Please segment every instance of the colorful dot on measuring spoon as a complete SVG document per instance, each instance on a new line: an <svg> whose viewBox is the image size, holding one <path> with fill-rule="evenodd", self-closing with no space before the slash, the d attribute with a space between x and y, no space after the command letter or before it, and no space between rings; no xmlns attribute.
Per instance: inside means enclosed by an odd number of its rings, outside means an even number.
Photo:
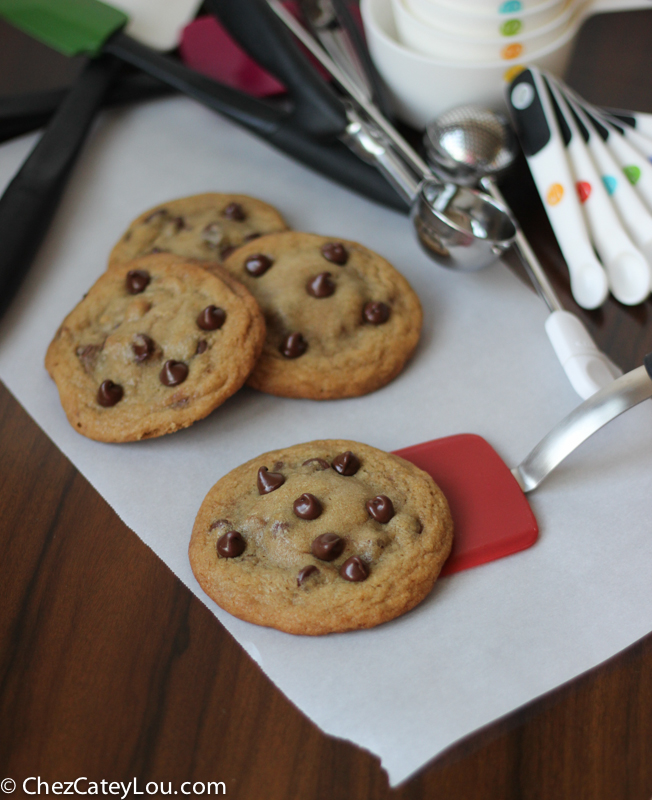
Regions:
<svg viewBox="0 0 652 800"><path fill-rule="evenodd" d="M578 181L576 185L577 190L580 201L582 203L586 202L590 195L592 190L590 183L583 181Z"/></svg>
<svg viewBox="0 0 652 800"><path fill-rule="evenodd" d="M635 165L630 165L623 167L623 171L630 183L633 185L637 183L641 176L641 171L639 167Z"/></svg>
<svg viewBox="0 0 652 800"><path fill-rule="evenodd" d="M522 7L522 3L518 0L507 0L501 4L498 9L499 13L503 14L514 13L520 11Z"/></svg>
<svg viewBox="0 0 652 800"><path fill-rule="evenodd" d="M564 194L564 190L562 185L558 183L553 183L549 188L546 194L546 200L548 204L554 206L558 204L562 199Z"/></svg>
<svg viewBox="0 0 652 800"><path fill-rule="evenodd" d="M616 189L617 185L617 181L616 178L610 175L603 175L602 178L605 187L609 195L612 195Z"/></svg>
<svg viewBox="0 0 652 800"><path fill-rule="evenodd" d="M522 24L520 20L516 19L511 19L506 21L501 25L499 30L502 36L512 36L517 34L522 28Z"/></svg>
<svg viewBox="0 0 652 800"><path fill-rule="evenodd" d="M504 72L503 78L507 83L511 83L517 75L524 71L526 67L521 64L511 66Z"/></svg>

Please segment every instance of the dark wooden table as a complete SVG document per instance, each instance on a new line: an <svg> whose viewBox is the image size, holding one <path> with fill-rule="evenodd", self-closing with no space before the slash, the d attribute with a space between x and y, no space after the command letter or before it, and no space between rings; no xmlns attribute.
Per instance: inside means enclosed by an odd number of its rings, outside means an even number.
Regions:
<svg viewBox="0 0 652 800"><path fill-rule="evenodd" d="M39 776L50 784L83 776L94 781L138 781L139 792L151 780L179 789L182 781L224 781L228 796L244 800L377 800L381 798L463 800L647 800L652 796L652 636L644 639L602 666L454 746L402 787L391 792L377 758L345 742L326 737L282 696L207 610L122 522L4 389L0 388L0 775L17 781L16 798L26 777ZM583 30L569 76L572 85L594 102L652 112L652 10L592 18ZM651 302L629 309L610 299L600 311L583 312L569 296L567 272L523 164L504 189L567 307L581 316L599 344L625 370L635 367L652 347ZM78 68L0 24L0 94L64 84Z"/></svg>

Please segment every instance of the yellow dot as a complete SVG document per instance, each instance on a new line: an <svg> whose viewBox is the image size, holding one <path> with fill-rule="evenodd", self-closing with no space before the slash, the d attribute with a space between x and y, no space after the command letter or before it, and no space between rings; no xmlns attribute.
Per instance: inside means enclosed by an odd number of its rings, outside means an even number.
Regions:
<svg viewBox="0 0 652 800"><path fill-rule="evenodd" d="M501 57L506 60L516 58L522 54L523 50L523 46L518 43L514 43L506 46L502 49L501 53Z"/></svg>
<svg viewBox="0 0 652 800"><path fill-rule="evenodd" d="M522 72L527 68L524 65L520 64L518 65L513 65L506 70L503 77L506 82L510 83Z"/></svg>
<svg viewBox="0 0 652 800"><path fill-rule="evenodd" d="M553 183L549 188L546 195L546 200L549 204L553 206L558 204L562 199L564 194L564 190L562 185L558 183Z"/></svg>

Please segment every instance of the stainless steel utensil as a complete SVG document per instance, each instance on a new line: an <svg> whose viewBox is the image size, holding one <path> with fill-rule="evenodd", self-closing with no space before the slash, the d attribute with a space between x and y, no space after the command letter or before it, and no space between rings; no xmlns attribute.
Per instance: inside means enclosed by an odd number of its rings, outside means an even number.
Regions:
<svg viewBox="0 0 652 800"><path fill-rule="evenodd" d="M536 488L559 463L595 432L619 415L652 396L652 352L644 358L644 365L635 369L620 377L581 404L551 430L519 465L511 471L522 490L528 492Z"/></svg>
<svg viewBox="0 0 652 800"><path fill-rule="evenodd" d="M424 144L429 162L440 175L465 185L479 184L507 208L506 204L495 180L512 166L518 151L516 138L506 118L502 115L482 107L467 105L447 111L427 126L424 136ZM573 386L581 397L588 398L622 373L596 346L579 318L565 310L518 223L514 221L516 228L515 246L531 281L551 312L546 324L546 330L557 355Z"/></svg>
<svg viewBox="0 0 652 800"><path fill-rule="evenodd" d="M410 206L412 220L420 243L427 254L441 265L459 270L476 270L488 265L510 247L517 233L512 218L502 204L483 192L444 183L434 176L429 167L388 121L370 99L368 86L361 85L333 60L313 37L284 7L278 0L266 0L274 12L332 76L348 97L346 104L348 124L341 138L360 157L376 166Z"/></svg>

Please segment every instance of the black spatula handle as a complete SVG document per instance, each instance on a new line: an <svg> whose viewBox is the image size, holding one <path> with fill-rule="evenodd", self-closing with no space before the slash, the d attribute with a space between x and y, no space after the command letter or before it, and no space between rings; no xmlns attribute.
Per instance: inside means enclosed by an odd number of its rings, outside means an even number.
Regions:
<svg viewBox="0 0 652 800"><path fill-rule="evenodd" d="M289 91L295 104L292 116L293 123L307 134L322 138L336 137L343 132L347 124L345 109L334 91L300 49L294 37L264 0L206 0L206 6L223 24L227 30L248 53L254 59L283 83Z"/></svg>
<svg viewBox="0 0 652 800"><path fill-rule="evenodd" d="M90 62L76 82L29 156L8 186L0 200L0 310L4 310L27 271L45 235L73 166L92 122L109 87L120 69L120 62L109 56Z"/></svg>

